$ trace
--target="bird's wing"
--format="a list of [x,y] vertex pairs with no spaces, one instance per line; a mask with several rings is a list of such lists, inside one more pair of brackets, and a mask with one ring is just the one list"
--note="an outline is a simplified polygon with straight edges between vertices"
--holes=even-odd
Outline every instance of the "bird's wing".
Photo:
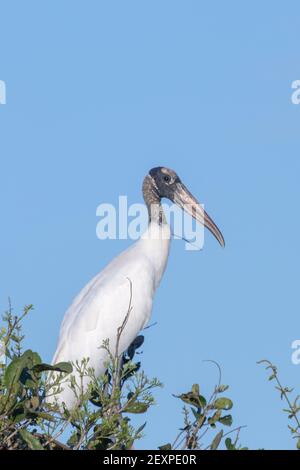
[[[152,305],[152,300],[145,290],[145,285],[150,285],[147,281],[147,269],[145,269],[145,260],[141,260],[144,268],[142,271],[134,259],[127,259],[125,263],[117,263],[118,269],[115,269],[115,263],[113,263],[90,281],[75,299],[66,314],[61,327],[58,346],[52,362],[58,362],[64,360],[74,360],[86,357],[95,358],[96,362],[98,356],[97,352],[104,340],[109,339],[111,348],[115,347],[118,328],[121,327],[129,308],[131,299],[132,309],[120,342],[120,352],[127,348],[147,321]],[[132,289],[132,300],[131,297],[131,287]]]

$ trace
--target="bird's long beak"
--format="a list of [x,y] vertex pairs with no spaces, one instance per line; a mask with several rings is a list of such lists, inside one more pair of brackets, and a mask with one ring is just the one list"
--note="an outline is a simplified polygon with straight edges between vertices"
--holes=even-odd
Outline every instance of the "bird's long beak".
[[174,202],[186,212],[205,227],[213,234],[223,248],[225,245],[225,241],[221,232],[217,226],[205,211],[202,206],[197,200],[189,191],[184,185],[182,182],[178,183],[173,195],[174,199]]

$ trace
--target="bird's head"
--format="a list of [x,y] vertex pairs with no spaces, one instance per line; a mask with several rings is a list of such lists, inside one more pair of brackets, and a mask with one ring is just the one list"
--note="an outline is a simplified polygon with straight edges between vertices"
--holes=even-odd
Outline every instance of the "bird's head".
[[189,191],[174,171],[168,168],[162,167],[155,167],[150,170],[144,181],[144,189],[145,199],[148,197],[150,204],[155,201],[159,201],[163,198],[167,198],[179,206],[196,220],[207,228],[213,234],[223,248],[225,246],[225,242],[222,233],[197,200]]

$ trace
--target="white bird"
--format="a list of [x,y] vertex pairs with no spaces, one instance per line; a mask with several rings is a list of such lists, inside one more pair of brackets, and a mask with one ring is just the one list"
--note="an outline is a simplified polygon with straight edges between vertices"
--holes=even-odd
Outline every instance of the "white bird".
[[[122,325],[127,314],[131,299],[131,311],[119,341],[118,350],[120,354],[125,351],[150,319],[154,295],[164,272],[168,258],[171,235],[170,228],[166,220],[161,204],[161,198],[167,198],[174,202],[198,221],[209,229],[219,242],[221,246],[225,245],[224,239],[219,229],[198,202],[183,184],[175,172],[167,168],[159,167],[150,170],[143,183],[143,196],[148,209],[149,217],[149,223],[146,231],[139,240],[114,259],[81,290],[65,314],[61,326],[57,348],[52,361],[52,365],[62,361],[78,362],[85,358],[89,358],[89,364],[95,371],[95,375],[99,376],[105,372],[105,364],[108,358],[107,351],[100,347],[105,340],[109,340],[110,351],[115,351],[117,340],[118,330]],[[74,408],[78,402],[72,389],[65,383],[62,390],[56,398],[59,404],[64,403],[68,409]],[[78,374],[73,369],[74,378],[78,381]],[[84,388],[88,385],[89,379],[85,379]],[[53,402],[54,398],[49,397],[47,402]]]

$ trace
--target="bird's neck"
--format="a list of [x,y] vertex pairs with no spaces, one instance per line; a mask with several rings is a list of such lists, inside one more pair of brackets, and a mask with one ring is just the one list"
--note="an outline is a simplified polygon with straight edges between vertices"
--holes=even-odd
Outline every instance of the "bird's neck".
[[170,226],[166,222],[161,224],[154,220],[149,222],[147,230],[143,234],[139,242],[142,244],[144,253],[151,262],[154,269],[154,282],[155,288],[159,286],[160,281],[165,269],[167,263],[169,252],[171,237],[171,233]]
[[168,225],[167,222],[164,211],[162,207],[160,200],[159,203],[155,204],[151,204],[150,206],[147,206],[148,210],[149,220],[149,224],[156,224],[160,226],[167,225]]
[[156,288],[159,284],[167,263],[171,236],[171,232],[164,213],[161,203],[161,199],[159,195],[158,190],[149,176],[146,176],[143,183],[143,196],[148,209],[149,223],[147,230],[142,236],[140,242],[143,246],[146,253],[154,269],[154,284]]
[[154,185],[153,186],[153,181],[150,180],[149,176],[146,176],[143,183],[143,195],[148,211],[149,220],[149,224],[154,223],[161,225],[167,224],[166,218],[161,204],[161,199]]

